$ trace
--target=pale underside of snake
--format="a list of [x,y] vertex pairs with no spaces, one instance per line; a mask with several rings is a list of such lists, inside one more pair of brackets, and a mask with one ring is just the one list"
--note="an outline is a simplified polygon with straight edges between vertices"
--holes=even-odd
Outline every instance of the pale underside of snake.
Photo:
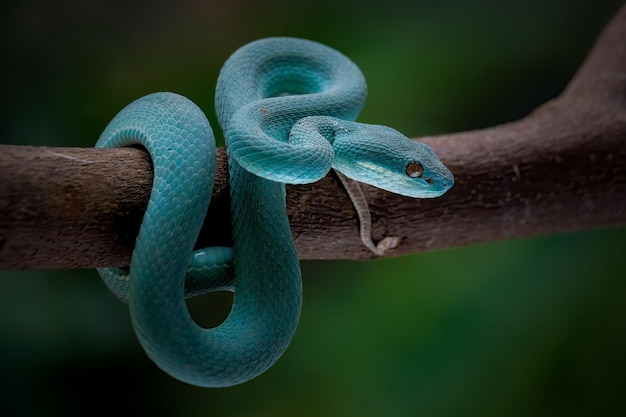
[[[204,387],[228,386],[248,381],[265,371],[281,356],[294,335],[301,310],[302,288],[300,267],[287,216],[284,185],[316,182],[334,168],[347,185],[357,181],[410,197],[430,198],[444,194],[453,184],[453,177],[428,146],[411,140],[391,128],[354,122],[364,104],[367,86],[359,69],[344,55],[319,43],[295,38],[269,38],[249,43],[235,52],[222,67],[216,86],[215,109],[227,143],[230,181],[233,246],[193,250],[209,204],[215,172],[215,142],[211,128],[203,112],[188,99],[173,93],[155,93],[136,100],[115,116],[100,137],[96,147],[142,146],[150,153],[154,167],[153,189],[139,232],[129,269],[107,268],[97,270],[109,288],[129,305],[133,327],[145,352],[162,370],[182,381]],[[230,314],[221,325],[206,330],[194,322],[186,308],[185,297],[221,289],[235,292]],[[364,243],[379,255],[395,241],[375,246],[369,235],[369,211],[358,186],[346,185],[359,211]]]

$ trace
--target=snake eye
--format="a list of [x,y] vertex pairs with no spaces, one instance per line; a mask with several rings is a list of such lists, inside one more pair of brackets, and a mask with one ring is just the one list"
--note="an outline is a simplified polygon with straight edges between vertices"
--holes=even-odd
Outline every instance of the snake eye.
[[413,161],[408,164],[406,168],[406,173],[409,177],[414,178],[418,178],[422,176],[424,170],[422,165],[420,163],[416,162]]

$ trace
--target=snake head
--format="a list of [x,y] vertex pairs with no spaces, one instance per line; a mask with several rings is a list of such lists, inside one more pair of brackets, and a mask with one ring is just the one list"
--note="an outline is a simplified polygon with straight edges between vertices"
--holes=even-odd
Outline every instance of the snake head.
[[348,177],[391,192],[411,197],[424,198],[439,197],[454,185],[454,176],[443,164],[429,146],[422,143],[413,141],[394,129],[384,126],[340,121],[339,127],[335,129],[335,138],[333,142],[333,148],[335,152],[335,160],[333,167]]

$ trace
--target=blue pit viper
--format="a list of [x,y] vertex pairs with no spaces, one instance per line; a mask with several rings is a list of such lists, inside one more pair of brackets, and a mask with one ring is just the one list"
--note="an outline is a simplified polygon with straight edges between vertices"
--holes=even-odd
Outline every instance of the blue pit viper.
[[[333,168],[347,178],[410,197],[438,197],[453,185],[453,176],[428,146],[411,140],[392,128],[354,122],[363,107],[367,91],[363,74],[353,62],[337,51],[314,41],[292,38],[268,38],[249,43],[235,52],[222,67],[216,86],[215,109],[226,140],[229,166],[233,246],[193,250],[210,202],[216,166],[214,137],[208,119],[193,102],[175,93],[154,93],[134,101],[117,114],[103,132],[95,147],[143,146],[149,153],[155,170],[151,195],[136,241],[130,268],[98,268],[103,281],[117,296],[128,303],[133,327],[145,352],[163,371],[186,383],[206,387],[226,387],[247,381],[266,371],[284,352],[295,332],[301,310],[302,286],[299,262],[287,215],[284,185],[317,182]],[[196,324],[187,310],[185,296],[224,289],[235,293],[230,315],[218,327],[207,329]]]

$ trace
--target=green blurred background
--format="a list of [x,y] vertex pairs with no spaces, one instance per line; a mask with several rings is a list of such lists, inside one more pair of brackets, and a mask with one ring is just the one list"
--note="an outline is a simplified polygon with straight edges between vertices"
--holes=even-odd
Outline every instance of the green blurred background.
[[[305,298],[300,326],[289,349],[271,370],[249,383],[226,389],[200,389],[179,383],[158,370],[144,355],[131,329],[126,307],[109,294],[94,270],[0,272],[0,415],[121,415],[139,412],[157,415],[312,416],[626,416],[626,301],[625,228],[487,244],[369,262],[303,262]],[[179,92],[199,104],[216,127],[213,111],[214,84],[221,64],[238,47],[253,39],[277,35],[303,36],[333,46],[352,58],[367,76],[370,93],[361,121],[391,125],[412,137],[479,128],[521,118],[538,105],[560,93],[579,66],[602,28],[622,4],[618,1],[579,0],[479,1],[320,0],[271,2],[186,0],[159,5],[155,1],[6,1],[1,7],[3,82],[0,134],[1,143],[60,146],[92,146],[107,123],[122,106],[147,93],[164,90]]]

